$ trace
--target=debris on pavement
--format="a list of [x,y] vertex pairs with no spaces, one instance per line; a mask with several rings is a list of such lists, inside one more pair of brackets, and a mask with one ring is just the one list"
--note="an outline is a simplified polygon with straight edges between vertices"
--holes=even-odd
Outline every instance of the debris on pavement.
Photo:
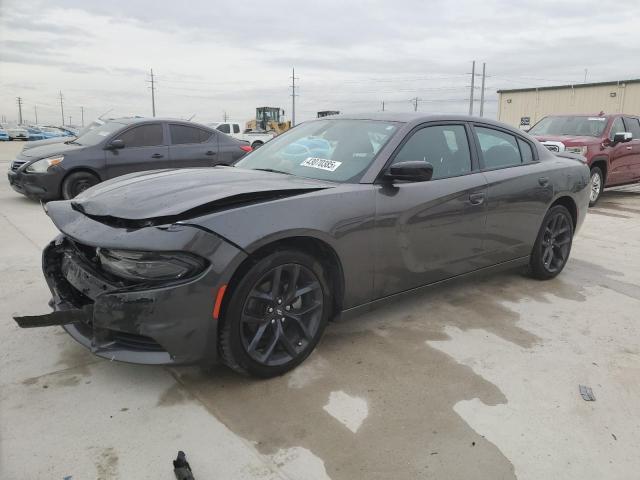
[[583,385],[579,385],[579,390],[582,397],[585,401],[596,401],[595,397],[591,388]]
[[183,451],[179,451],[176,460],[173,461],[174,471],[177,480],[195,480],[193,476],[192,471],[188,462],[187,462],[185,453]]

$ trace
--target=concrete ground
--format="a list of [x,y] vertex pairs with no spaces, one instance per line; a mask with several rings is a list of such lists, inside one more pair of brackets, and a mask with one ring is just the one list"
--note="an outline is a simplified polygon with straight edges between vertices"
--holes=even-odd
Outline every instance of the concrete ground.
[[[538,282],[513,272],[458,282],[347,322],[331,324],[316,352],[299,368],[283,377],[263,382],[242,378],[220,367],[207,374],[196,368],[143,367],[112,363],[93,357],[57,327],[21,331],[10,317],[15,313],[39,313],[47,310],[48,292],[40,271],[40,250],[57,232],[39,205],[13,192],[3,178],[0,183],[0,479],[173,479],[171,460],[179,449],[186,451],[197,479],[489,479],[635,479],[640,471],[640,216],[640,185],[606,192],[597,208],[590,210],[565,271],[554,281]],[[0,169],[5,169],[22,144],[0,143]],[[597,401],[585,402],[577,392],[579,383],[592,387]]]

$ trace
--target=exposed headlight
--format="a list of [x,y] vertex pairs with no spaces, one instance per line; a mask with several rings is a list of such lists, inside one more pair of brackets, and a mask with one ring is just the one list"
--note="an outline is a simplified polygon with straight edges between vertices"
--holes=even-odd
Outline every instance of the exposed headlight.
[[34,162],[26,167],[25,171],[29,173],[44,173],[51,167],[59,164],[64,160],[64,155],[58,155],[56,156],[48,157]]
[[586,155],[588,146],[566,146],[565,149],[566,152],[582,155]]
[[203,271],[207,264],[205,260],[193,255],[182,252],[145,252],[139,251],[117,250],[98,248],[97,254],[103,269],[110,274],[128,280],[139,282],[155,282],[179,280],[193,276]]

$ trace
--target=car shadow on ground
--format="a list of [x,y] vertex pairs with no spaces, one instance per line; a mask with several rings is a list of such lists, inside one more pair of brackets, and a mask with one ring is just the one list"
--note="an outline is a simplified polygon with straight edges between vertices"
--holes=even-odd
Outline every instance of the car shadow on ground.
[[[586,298],[573,286],[559,279],[541,283],[523,277],[520,271],[464,280],[414,296],[351,320],[330,324],[317,350],[302,366],[282,377],[263,381],[244,378],[221,366],[208,373],[195,368],[171,369],[178,382],[233,431],[253,443],[262,454],[271,455],[297,447],[305,448],[324,461],[327,473],[331,479],[376,478],[411,479],[425,477],[456,479],[481,478],[515,478],[513,467],[497,448],[477,433],[455,413],[454,406],[460,401],[478,398],[487,405],[505,403],[506,399],[499,389],[426,342],[447,339],[446,328],[483,329],[525,348],[533,347],[541,339],[517,326],[519,315],[505,306],[504,302],[519,302],[524,292],[535,301],[548,302],[551,295],[582,302]],[[354,405],[366,404],[367,415],[354,432],[324,409],[335,394],[354,401]],[[344,416],[349,417],[348,401]],[[174,392],[166,392],[175,401]],[[462,453],[465,462],[458,461]]]

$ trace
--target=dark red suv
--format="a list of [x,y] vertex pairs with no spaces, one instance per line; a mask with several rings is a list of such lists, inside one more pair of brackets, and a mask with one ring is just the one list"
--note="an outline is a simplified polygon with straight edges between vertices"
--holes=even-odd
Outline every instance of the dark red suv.
[[634,115],[616,114],[606,115],[602,114],[592,115],[556,115],[544,117],[527,132],[544,144],[549,150],[558,152],[567,151],[585,156],[591,170],[591,186],[590,207],[596,203],[604,187],[608,187],[640,182],[640,118]]

